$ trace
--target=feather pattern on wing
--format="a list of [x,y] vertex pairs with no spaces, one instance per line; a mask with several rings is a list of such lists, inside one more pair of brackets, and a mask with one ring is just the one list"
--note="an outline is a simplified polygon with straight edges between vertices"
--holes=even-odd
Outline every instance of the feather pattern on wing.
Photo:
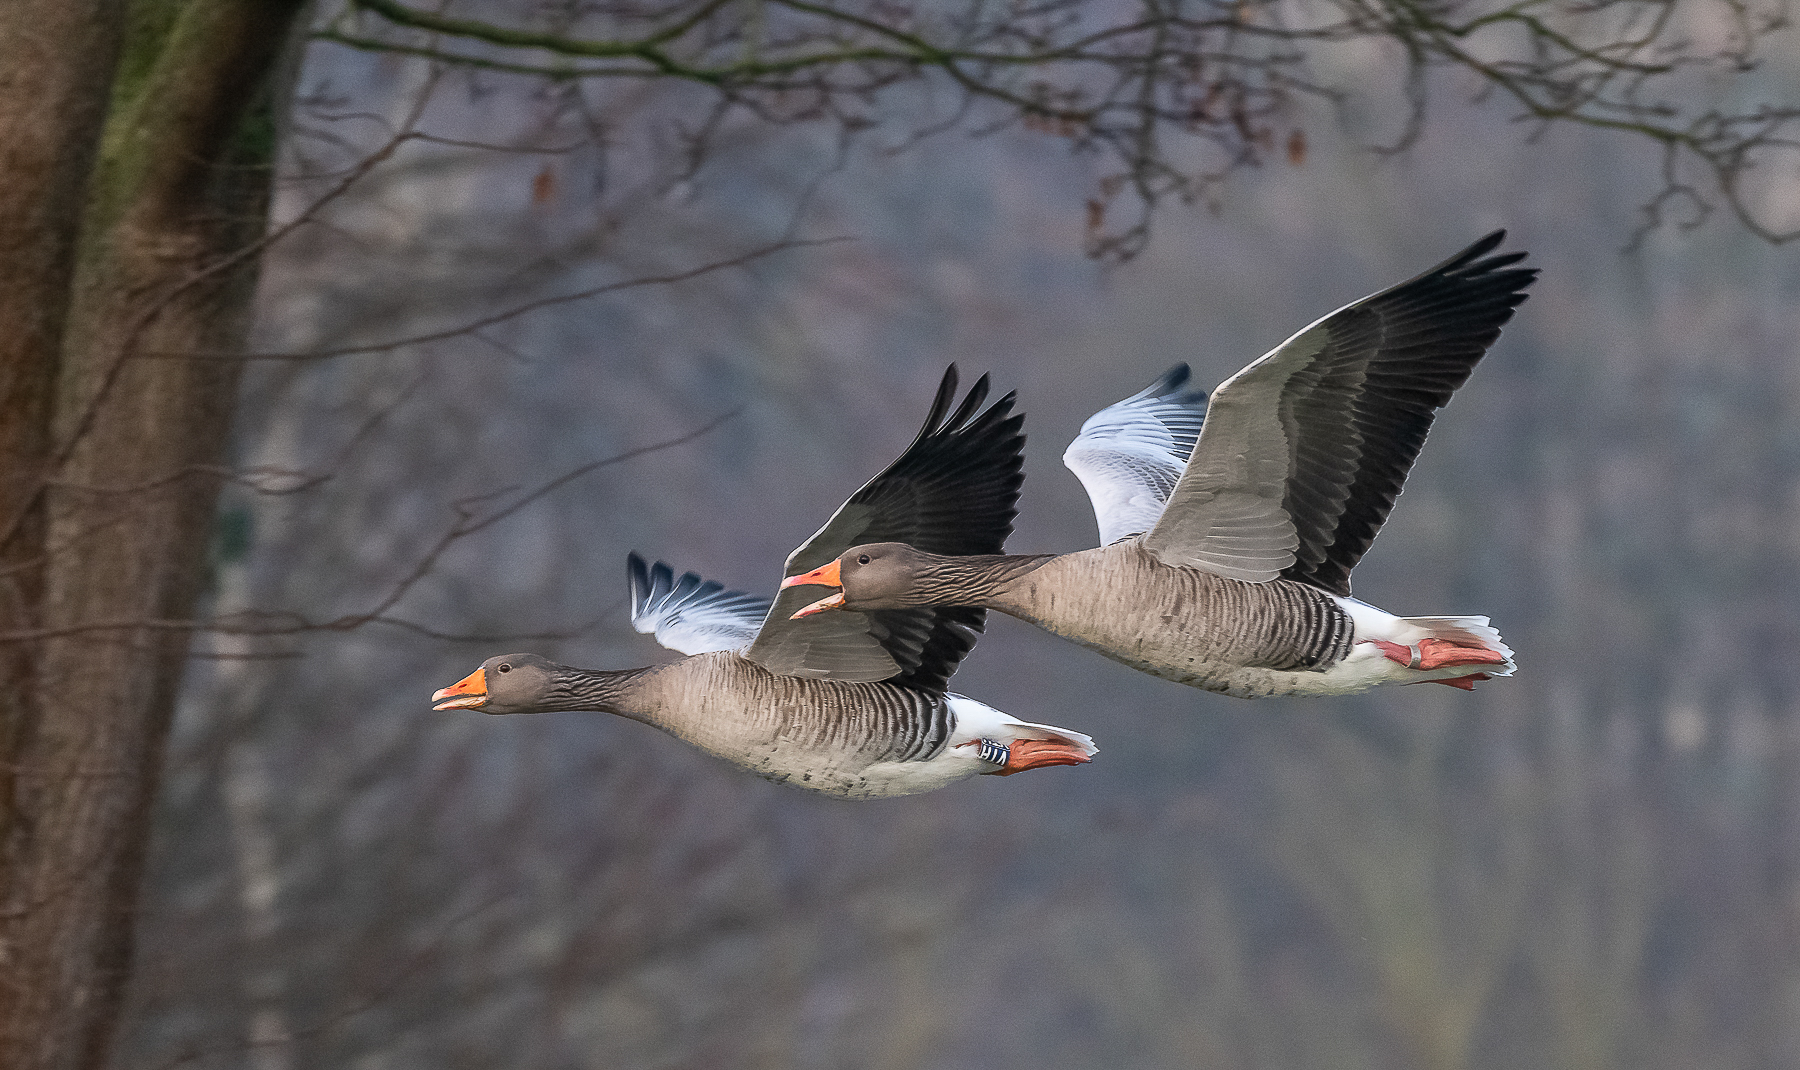
[[770,599],[725,589],[721,583],[702,579],[696,572],[686,572],[677,579],[671,566],[658,560],[653,566],[635,552],[628,555],[628,578],[631,600],[631,623],[637,632],[654,635],[660,645],[687,655],[715,652],[740,653],[750,645],[770,607]]
[[1342,596],[1350,593],[1349,575],[1390,511],[1436,414],[1468,376],[1526,295],[1537,269],[1515,268],[1525,253],[1488,256],[1505,236],[1500,230],[1413,279],[1352,303],[1309,326],[1227,380],[1213,394],[1198,443],[1161,519],[1145,536],[1145,544],[1163,563],[1196,567],[1241,580],[1264,583],[1280,575]]
[[1207,403],[1206,391],[1188,388],[1189,366],[1178,364],[1141,391],[1090,416],[1063,455],[1064,465],[1077,476],[1087,491],[1096,516],[1101,546],[1150,529],[1158,520],[1189,459],[1203,424]]
[[[851,496],[823,527],[789,556],[783,573],[786,578],[810,571],[863,542],[902,542],[939,555],[999,554],[1011,529],[1022,480],[1023,416],[1011,413],[1016,396],[1010,393],[978,413],[990,387],[983,375],[952,413],[958,378],[953,365],[946,372],[928,416],[915,440],[891,465]],[[802,586],[780,591],[746,657],[779,674],[849,681],[883,681],[940,692],[984,625],[986,611],[971,607],[927,607],[861,612],[837,611],[791,620],[792,613],[822,596],[819,587]]]

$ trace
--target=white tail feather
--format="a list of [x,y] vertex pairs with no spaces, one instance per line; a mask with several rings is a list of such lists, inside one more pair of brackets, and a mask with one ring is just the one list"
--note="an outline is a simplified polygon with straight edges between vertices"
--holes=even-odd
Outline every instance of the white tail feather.
[[1090,756],[1097,753],[1097,747],[1091,738],[1085,734],[1049,725],[1022,721],[965,696],[952,693],[945,696],[958,721],[951,737],[953,742],[989,738],[1008,743],[1017,740],[1041,740],[1062,742],[1077,747]]
[[1098,749],[1092,738],[1085,734],[1049,725],[1013,720],[1012,724],[1015,729],[1014,739],[1023,739],[1057,741],[1077,747],[1090,756],[1096,754]]

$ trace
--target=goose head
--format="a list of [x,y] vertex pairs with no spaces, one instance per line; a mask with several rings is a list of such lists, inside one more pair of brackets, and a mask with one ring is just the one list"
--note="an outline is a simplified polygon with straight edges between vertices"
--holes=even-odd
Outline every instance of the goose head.
[[460,681],[433,694],[433,709],[437,711],[470,708],[493,714],[542,712],[546,710],[546,700],[560,690],[559,685],[567,674],[566,668],[535,654],[520,653],[493,657],[484,662],[478,669]]
[[781,587],[814,585],[840,588],[838,593],[810,604],[793,614],[793,619],[832,609],[863,610],[904,608],[942,603],[945,584],[937,581],[955,579],[957,559],[926,553],[903,543],[891,542],[858,545],[822,567],[783,580]]

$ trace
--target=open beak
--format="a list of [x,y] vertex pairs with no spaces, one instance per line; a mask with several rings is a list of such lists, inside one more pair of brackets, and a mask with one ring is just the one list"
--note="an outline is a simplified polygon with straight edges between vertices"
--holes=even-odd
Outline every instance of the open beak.
[[791,615],[789,619],[797,619],[833,609],[842,608],[845,602],[844,592],[840,591],[835,594],[805,606]]
[[[784,579],[780,586],[784,589],[792,586],[815,585],[841,588],[840,562],[835,559],[809,572]],[[832,609],[843,607],[845,601],[844,592],[840,589],[837,593],[806,606],[791,615],[790,619],[796,619]]]
[[432,697],[434,712],[463,708],[476,708],[485,704],[488,699],[484,670],[479,668],[467,677],[448,687],[436,691]]

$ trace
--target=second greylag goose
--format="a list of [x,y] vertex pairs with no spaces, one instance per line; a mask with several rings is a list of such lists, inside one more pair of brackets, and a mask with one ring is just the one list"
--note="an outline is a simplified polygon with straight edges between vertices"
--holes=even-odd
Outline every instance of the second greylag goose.
[[[598,710],[641,721],[770,780],[849,798],[885,797],[928,791],[976,774],[1008,774],[1042,766],[1087,763],[1096,748],[1085,734],[1016,720],[975,700],[945,693],[946,682],[985,623],[981,609],[923,607],[791,620],[805,598],[785,591],[772,603],[685,574],[678,582],[663,563],[651,568],[634,554],[630,561],[634,626],[689,656],[670,665],[614,671],[573,668],[528,653],[492,657],[468,677],[433,694],[434,710],[479,709],[492,714]],[[957,374],[949,368],[922,430],[901,457],[852,496],[823,528],[790,556],[785,575],[807,571],[859,540],[906,541],[936,553],[997,553],[1011,529],[1021,480],[1022,417],[1011,415],[1011,393],[977,415],[989,387],[983,375],[952,414]]]
[[1438,410],[1467,378],[1521,301],[1537,270],[1516,267],[1524,253],[1489,256],[1505,236],[1497,231],[1429,271],[1323,317],[1228,379],[1211,396],[1185,390],[1186,366],[1090,419],[1064,458],[1089,490],[1105,546],[1064,555],[954,557],[892,542],[862,544],[782,585],[838,587],[838,593],[802,608],[800,615],[926,605],[985,607],[1009,613],[1150,674],[1236,696],[1351,693],[1386,683],[1441,682],[1469,690],[1475,681],[1513,672],[1512,653],[1485,617],[1399,617],[1350,597],[1349,574],[1384,522]]

